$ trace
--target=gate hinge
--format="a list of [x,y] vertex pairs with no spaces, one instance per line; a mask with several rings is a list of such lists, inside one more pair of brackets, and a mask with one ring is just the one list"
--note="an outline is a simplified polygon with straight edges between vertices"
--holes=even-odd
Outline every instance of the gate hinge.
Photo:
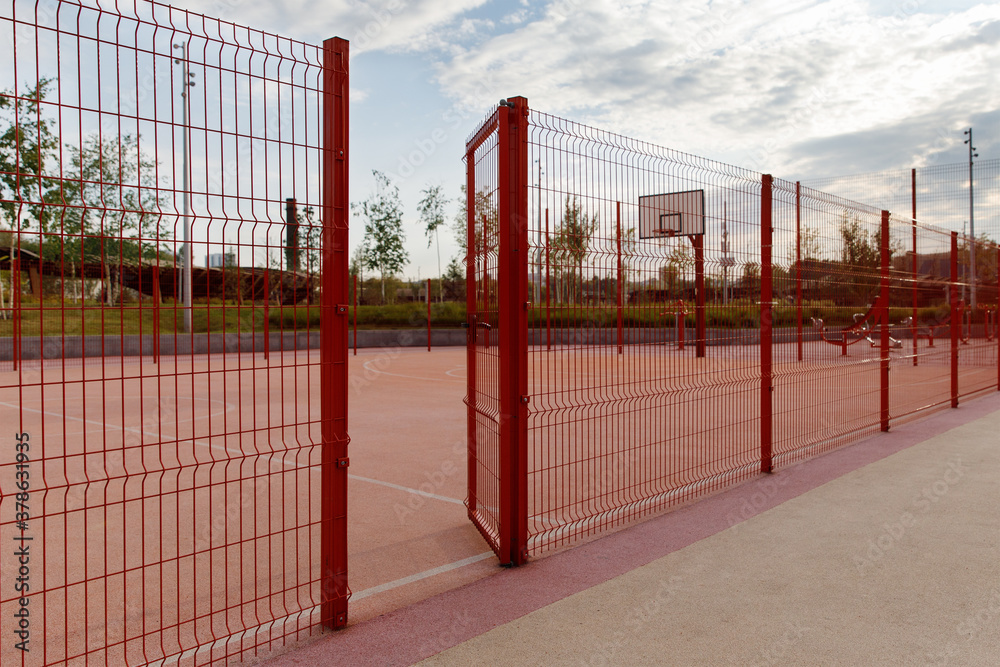
[[349,457],[344,457],[342,458],[337,458],[336,463],[338,468],[345,468],[349,467]]

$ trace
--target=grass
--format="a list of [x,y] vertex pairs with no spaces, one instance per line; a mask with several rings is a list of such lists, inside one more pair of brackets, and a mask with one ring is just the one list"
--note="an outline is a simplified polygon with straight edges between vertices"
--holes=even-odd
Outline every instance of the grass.
[[[59,299],[35,300],[26,297],[22,302],[20,332],[25,336],[154,334],[171,334],[183,331],[183,311],[172,304],[164,304],[157,308],[148,302],[109,307],[93,302],[63,304]],[[263,331],[266,323],[270,330],[307,330],[320,328],[322,307],[302,305],[264,308],[263,304],[212,301],[194,303],[192,318],[194,332],[242,332]],[[529,311],[529,327],[544,327],[548,321],[556,328],[617,327],[618,309],[613,306],[560,306],[551,306],[547,313],[544,305]],[[358,306],[357,327],[367,329],[423,328],[427,326],[427,307],[423,302],[378,306]],[[706,309],[707,327],[734,328],[755,328],[759,326],[759,309],[754,305],[737,303],[726,307],[709,305]],[[674,322],[673,307],[666,304],[642,304],[623,307],[623,326],[631,327],[671,326]],[[804,326],[810,326],[810,317],[822,318],[827,326],[840,327],[853,324],[853,313],[866,312],[865,308],[838,307],[825,303],[803,305]],[[431,324],[437,328],[459,328],[466,322],[466,308],[464,302],[431,303]],[[796,326],[795,306],[779,305],[774,310],[774,322],[777,327]],[[948,316],[948,306],[920,308],[918,320],[924,323],[939,321]],[[913,313],[911,308],[891,308],[889,321],[897,324]],[[12,319],[0,319],[0,337],[12,337],[14,324]],[[353,307],[348,313],[349,325],[354,326]],[[688,326],[695,324],[692,312],[687,317]]]

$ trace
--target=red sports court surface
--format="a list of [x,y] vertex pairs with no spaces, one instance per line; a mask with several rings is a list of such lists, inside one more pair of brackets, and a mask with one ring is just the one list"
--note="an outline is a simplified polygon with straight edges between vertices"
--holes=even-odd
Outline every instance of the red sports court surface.
[[[148,362],[121,365],[93,360],[66,368],[48,361],[43,373],[29,367],[24,378],[42,385],[0,391],[0,414],[4,423],[16,423],[20,404],[25,430],[46,444],[45,484],[58,490],[45,494],[45,513],[51,516],[72,509],[64,523],[47,522],[44,541],[46,588],[66,585],[64,603],[45,615],[46,639],[76,652],[83,646],[84,636],[60,637],[69,614],[91,616],[85,627],[101,628],[106,600],[123,592],[130,617],[146,617],[151,625],[169,625],[190,614],[204,596],[226,596],[246,628],[250,617],[267,633],[277,624],[304,628],[313,621],[308,591],[271,597],[254,595],[262,577],[280,580],[290,568],[306,566],[308,540],[274,542],[266,552],[251,546],[208,550],[197,571],[211,573],[211,582],[193,578],[194,565],[159,569],[154,578],[138,564],[175,559],[178,552],[204,551],[204,545],[224,545],[241,526],[276,531],[309,500],[318,508],[318,452],[310,446],[317,438],[319,405],[302,405],[294,388],[318,382],[304,367],[291,364],[286,353],[281,368],[271,369],[258,354],[184,358],[156,368]],[[465,348],[445,348],[430,353],[419,349],[362,350],[350,360],[350,455],[349,542],[352,623],[368,619],[497,572],[496,560],[466,516]],[[706,360],[664,345],[641,351],[670,361],[670,374],[653,393],[665,392],[664,412],[642,428],[717,432],[752,442],[756,345],[710,348]],[[776,346],[776,412],[794,416],[783,421],[780,439],[794,441],[796,428],[813,429],[818,418],[835,432],[840,408],[846,415],[856,402],[877,401],[877,352],[859,344],[844,358],[834,345],[806,343],[803,362],[791,361],[794,346]],[[914,366],[898,351],[893,366],[893,414],[932,404],[945,392],[949,378],[945,345]],[[561,393],[568,376],[596,372],[613,391],[617,372],[637,365],[611,347],[593,357],[587,370],[562,364],[563,350],[535,349],[542,370],[532,393],[591,406],[588,396]],[[662,455],[673,461],[679,476],[694,476],[713,459],[680,436]],[[748,411],[684,411],[685,399],[744,393]],[[548,509],[566,506],[565,498],[546,498],[538,476],[532,517],[539,529],[571,519]],[[265,429],[283,411],[298,411],[314,423],[294,429]],[[126,531],[144,535],[141,545],[122,552],[115,539]],[[983,374],[996,373],[995,347],[982,352]],[[249,452],[239,427],[263,429]],[[810,413],[807,407],[814,393],[822,392],[825,414]],[[208,531],[193,531],[177,519],[193,513]],[[97,630],[114,642],[124,625],[109,618],[108,629]],[[710,379],[721,369],[740,379],[720,386]],[[208,618],[190,629],[194,636],[220,620]],[[545,430],[558,411],[532,423],[531,428]],[[165,606],[156,591],[181,599],[181,605]],[[280,484],[263,475],[281,469]],[[208,367],[230,373],[224,383]],[[105,583],[97,579],[105,572],[120,572]],[[556,487],[561,494],[574,494],[571,484]],[[278,395],[267,393],[266,386],[287,388]],[[751,464],[756,454],[749,446],[743,454]],[[127,656],[135,663],[156,655]],[[593,423],[611,418],[594,412]]]

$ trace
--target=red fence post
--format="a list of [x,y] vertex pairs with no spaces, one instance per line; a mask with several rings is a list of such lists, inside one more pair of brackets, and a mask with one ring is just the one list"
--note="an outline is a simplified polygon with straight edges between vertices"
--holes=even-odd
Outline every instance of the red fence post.
[[773,471],[772,452],[773,425],[772,420],[772,334],[772,308],[773,292],[772,259],[772,196],[773,176],[766,174],[762,176],[761,205],[761,284],[760,307],[760,422],[761,472],[769,473]]
[[321,489],[321,624],[334,629],[346,626],[348,609],[347,548],[348,417],[347,412],[347,315],[349,196],[348,190],[349,64],[349,42],[340,38],[324,40],[322,168],[322,246],[323,290],[321,344],[321,426],[322,430]]
[[358,304],[357,299],[357,274],[353,274],[352,296],[353,306],[353,355],[356,356],[357,354],[358,343],[357,328]]
[[913,348],[913,365],[918,366],[918,300],[917,277],[918,264],[917,255],[917,227],[916,212],[917,208],[916,185],[916,168],[911,170],[912,226],[912,283],[911,287],[912,299],[911,333]]
[[500,488],[500,559],[502,564],[521,565],[527,560],[527,340],[528,265],[527,260],[528,182],[527,99],[522,97],[509,98],[500,109],[499,148],[499,215],[500,233],[499,264],[500,378],[501,477]]
[[997,390],[1000,391],[1000,245],[996,247],[997,254],[997,301],[995,305],[993,316],[993,320],[995,335],[997,342]]
[[430,353],[431,349],[431,279],[427,278],[427,292],[426,296],[427,304],[427,348]]
[[704,235],[698,235],[689,237],[693,243],[695,251],[695,268],[696,274],[695,278],[696,300],[695,308],[696,348],[696,357],[701,358],[706,357],[706,308],[704,264]]
[[796,291],[796,312],[797,334],[797,357],[798,361],[803,361],[803,321],[801,249],[801,184],[797,180],[796,185]]
[[549,225],[549,211],[546,207],[545,214],[546,257],[546,330],[547,350],[551,350],[551,323],[550,300],[551,290],[549,258],[550,254]]
[[959,306],[958,269],[958,233],[953,231],[951,235],[950,266],[950,289],[949,293],[951,348],[950,362],[951,370],[951,408],[957,408],[959,391],[958,378],[958,349],[960,337],[961,319],[962,315]]
[[264,358],[266,361],[269,357],[269,301],[270,291],[269,268],[265,268],[264,281],[264,324],[263,336]]
[[[153,359],[154,363],[158,363],[159,359],[160,335],[160,271],[158,263],[152,267],[154,311],[153,342]],[[82,282],[82,268],[81,266],[81,284]]]
[[617,276],[616,280],[617,288],[616,303],[617,301],[617,342],[618,354],[623,354],[623,285],[622,281],[623,275],[622,257],[621,236],[621,201],[616,202],[616,232],[617,254]]
[[467,480],[468,497],[466,503],[469,517],[475,524],[475,516],[477,508],[477,468],[478,452],[476,427],[477,421],[477,393],[476,348],[478,333],[477,310],[476,265],[478,254],[475,231],[476,212],[475,149],[470,149],[466,155],[466,206],[467,210],[466,269],[467,345],[466,349],[467,389]]
[[889,242],[890,224],[889,211],[883,209],[881,218],[880,269],[881,277],[880,296],[882,303],[880,341],[880,415],[881,431],[886,432],[890,429],[889,386],[890,357],[889,306],[890,282],[889,278],[890,262],[890,246]]
[[20,256],[16,259],[12,259],[12,278],[11,282],[12,292],[11,299],[13,310],[13,331],[12,346],[13,370],[17,372],[21,352],[20,348],[21,342],[20,338],[21,318],[21,295]]

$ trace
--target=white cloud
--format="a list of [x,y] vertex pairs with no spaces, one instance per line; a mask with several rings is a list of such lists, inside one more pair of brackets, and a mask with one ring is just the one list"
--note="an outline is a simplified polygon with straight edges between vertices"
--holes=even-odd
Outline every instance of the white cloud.
[[173,5],[229,20],[236,18],[237,22],[297,39],[317,43],[323,39],[338,36],[350,40],[352,56],[369,50],[416,51],[447,48],[453,33],[448,27],[462,18],[464,14],[485,4],[488,0],[450,0],[444,3],[437,0],[284,0],[280,3],[264,2],[253,0],[174,0]]
[[[900,5],[895,12],[874,15],[864,0],[761,0],[749,3],[732,0],[711,3],[622,0],[555,0],[541,17],[442,61],[438,78],[445,93],[460,100],[488,73],[502,95],[525,95],[532,107],[699,154],[715,156],[742,164],[761,157],[761,167],[784,169],[797,162],[789,147],[826,138],[870,132],[877,138],[879,128],[908,127],[922,123],[940,124],[924,129],[930,142],[938,139],[934,130],[952,131],[952,125],[1000,107],[1000,89],[993,85],[1000,66],[1000,4],[980,5],[947,14],[920,13],[918,2]],[[877,140],[868,150],[879,151]]]

